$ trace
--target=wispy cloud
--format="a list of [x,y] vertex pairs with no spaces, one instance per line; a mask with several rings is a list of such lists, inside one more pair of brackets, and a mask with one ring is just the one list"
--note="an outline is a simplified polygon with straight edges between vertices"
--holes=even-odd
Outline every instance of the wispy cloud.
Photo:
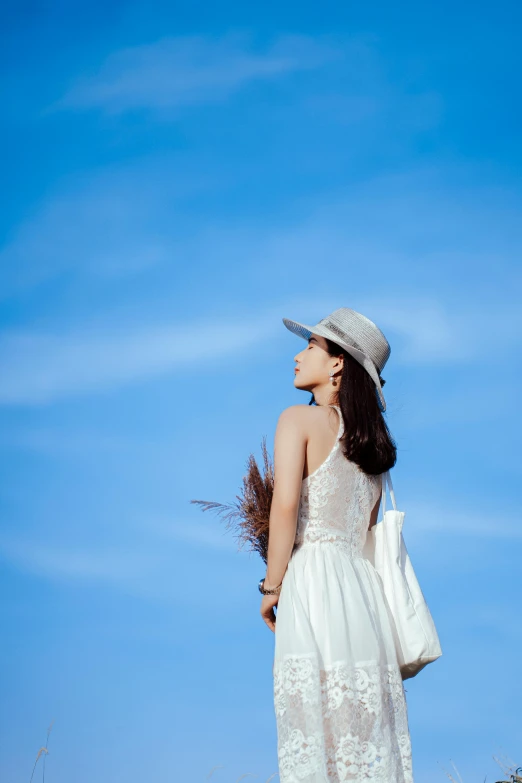
[[[266,176],[253,163],[236,169],[188,155],[182,159],[172,154],[147,157],[128,166],[115,166],[64,182],[14,228],[0,252],[0,297],[7,297],[48,281],[105,284],[124,277],[143,279],[157,271],[184,280],[183,270],[201,266],[207,270],[219,264],[224,274],[232,274],[247,261],[251,269],[257,264],[271,274],[279,273],[282,266],[295,269],[298,281],[306,270],[315,273],[322,259],[341,259],[336,271],[340,283],[367,290],[374,283],[365,276],[365,268],[371,269],[376,282],[385,282],[390,293],[381,299],[390,313],[397,286],[407,293],[420,291],[411,268],[418,269],[421,282],[429,270],[439,270],[433,282],[438,292],[447,293],[456,270],[475,269],[466,284],[471,303],[478,292],[494,303],[506,275],[510,274],[510,288],[502,290],[502,301],[514,296],[522,283],[515,266],[521,248],[519,228],[514,216],[520,208],[519,199],[508,194],[502,199],[488,188],[451,192],[440,182],[440,171],[422,170],[391,176],[378,176],[331,193],[290,198],[291,214],[263,209],[257,217],[245,216],[236,200],[225,215],[222,208],[231,191],[248,185],[236,179]],[[446,323],[436,322],[437,312],[432,312],[425,325],[418,323],[423,351],[429,338],[432,356],[447,342]],[[392,318],[398,328],[407,329],[411,314],[396,310]],[[519,328],[521,316],[512,308],[513,327]],[[460,318],[459,333],[466,333],[465,313]],[[458,321],[460,308],[456,308],[451,320]],[[512,329],[510,323],[504,333],[509,339]],[[487,281],[487,292],[481,291],[482,280]],[[492,329],[499,324],[488,316]],[[193,210],[200,197],[202,208]]]
[[[167,517],[149,516],[139,525],[149,534],[157,536],[160,541],[171,542],[178,541],[201,546],[207,548],[218,550],[239,551],[238,545],[230,530],[226,530],[224,522],[216,519],[214,524],[203,523],[192,520],[185,522],[171,519]],[[246,551],[245,547],[240,551]]]
[[88,430],[81,427],[75,428],[72,432],[64,428],[30,427],[26,429],[4,430],[1,440],[2,447],[17,451],[24,451],[35,454],[43,455],[49,458],[90,460],[95,453],[98,458],[102,455],[109,455],[113,457],[120,457],[125,454],[134,453],[143,454],[145,450],[153,451],[157,454],[162,447],[157,441],[134,437],[113,434],[106,431],[98,431],[92,427]]
[[43,542],[32,541],[26,536],[23,540],[5,536],[0,541],[0,553],[4,560],[29,573],[49,578],[93,582],[107,582],[116,583],[127,582],[152,572],[157,565],[157,557],[151,557],[138,550],[128,552],[120,548],[109,549],[59,546]]
[[181,521],[171,517],[153,515],[136,520],[129,514],[125,531],[118,529],[104,531],[116,536],[118,543],[79,543],[77,535],[69,533],[67,541],[59,541],[57,532],[49,528],[45,540],[39,530],[33,533],[26,531],[23,537],[5,532],[0,537],[0,559],[17,569],[37,577],[69,584],[105,585],[141,595],[159,596],[164,589],[175,593],[183,576],[177,571],[173,572],[173,564],[178,563],[181,556],[185,561],[207,554],[214,563],[214,553],[220,557],[215,559],[216,569],[220,568],[227,553],[233,556],[239,552],[235,539],[216,519],[212,525],[195,521]]
[[88,329],[69,335],[22,332],[8,332],[0,336],[0,364],[2,371],[0,382],[0,404],[36,405],[53,401],[68,395],[108,388],[171,371],[193,361],[195,355],[208,364],[235,356],[237,351],[257,343],[280,324],[275,324],[273,316],[264,315],[250,318],[247,324],[233,320],[197,320],[191,323],[183,322],[156,327],[128,328],[117,328],[110,332]]
[[[239,548],[237,540],[217,517],[212,523],[203,523],[193,519],[182,520],[164,515],[152,514],[129,518],[124,537],[117,530],[119,544],[102,544],[58,543],[55,533],[49,530],[46,539],[26,533],[23,538],[7,533],[0,537],[0,559],[23,571],[45,579],[92,584],[108,584],[145,595],[158,595],[162,586],[168,582],[174,590],[172,565],[176,558],[193,558],[197,552],[217,555],[219,564],[227,553],[233,556],[249,554],[246,547]],[[488,547],[500,545],[507,542],[519,543],[522,539],[522,528],[518,519],[506,512],[502,514],[502,521],[484,514],[471,515],[458,511],[448,514],[443,507],[410,502],[407,511],[406,542],[413,545],[415,564],[421,564],[420,553],[430,559],[436,551],[439,563],[447,561],[444,552],[451,548],[449,542],[457,536],[466,536],[474,550],[474,562],[463,564],[468,571],[471,565],[478,569],[488,566]],[[455,546],[450,556],[457,559],[462,557],[462,548]],[[484,622],[496,621],[493,614],[484,612]],[[426,533],[439,533],[436,544],[431,536],[426,544]]]
[[522,520],[519,515],[508,509],[500,509],[496,512],[484,513],[484,511],[470,512],[458,508],[457,502],[453,499],[448,498],[445,506],[413,500],[407,503],[407,522],[405,516],[405,535],[413,535],[420,538],[424,532],[438,532],[442,534],[457,535],[480,539],[488,539],[502,541],[522,541]]
[[[72,190],[56,195],[19,229],[0,256],[3,291],[61,277],[80,285],[96,276],[134,272],[161,265],[161,284],[154,283],[143,298],[138,279],[134,294],[140,303],[140,319],[116,316],[119,293],[107,326],[60,316],[61,297],[56,297],[58,315],[49,316],[46,328],[6,329],[0,336],[0,405],[39,405],[73,395],[106,389],[173,371],[191,361],[196,352],[208,362],[219,361],[281,332],[281,316],[312,322],[339,305],[351,306],[373,317],[392,340],[392,361],[411,366],[463,366],[490,356],[514,370],[522,338],[522,312],[517,302],[520,277],[513,262],[520,242],[513,217],[518,198],[505,197],[509,209],[494,211],[492,194],[467,192],[449,195],[431,170],[374,179],[326,199],[298,203],[296,220],[199,220],[184,234],[182,213],[175,210],[185,188],[205,187],[204,179],[171,176],[173,169],[156,158],[124,171],[99,172]],[[187,324],[158,316],[167,290],[172,290],[176,301],[184,298],[213,306],[213,283],[228,295],[227,280],[239,273],[244,274],[243,292],[229,301],[236,310],[245,291],[256,292],[256,310],[245,320],[242,312],[236,319],[219,316],[204,323],[197,317]],[[335,268],[336,284],[327,298],[320,271],[322,259],[341,259]],[[474,270],[466,281],[467,298],[451,288],[451,275],[459,268]],[[281,270],[292,276],[282,280],[283,301],[274,306],[274,281],[281,280]],[[412,247],[426,247],[425,235],[434,245],[418,262]],[[194,269],[203,269],[207,287],[195,289]],[[286,299],[288,280],[298,283],[294,300]],[[311,278],[318,284],[313,296],[298,293],[310,290]],[[418,264],[422,282],[418,284],[412,271]],[[350,292],[349,301],[338,300],[343,290]],[[178,261],[189,274],[177,274]],[[431,289],[426,283],[438,269]],[[443,228],[452,239],[441,238]],[[454,217],[456,199],[461,209]],[[487,204],[487,223],[482,201]]]
[[[0,405],[41,405],[69,396],[111,388],[174,371],[193,361],[194,354],[208,366],[237,355],[237,350],[244,350],[281,333],[281,317],[294,317],[297,312],[295,304],[266,307],[246,319],[219,317],[153,326],[121,323],[103,328],[88,324],[67,334],[24,331],[6,331],[0,335]],[[495,349],[497,357],[508,354],[522,339],[522,326],[519,313],[510,313],[509,308],[489,309],[489,321],[484,325],[481,309],[463,308],[457,316],[437,302],[417,297],[413,300],[396,297],[392,308],[379,299],[349,302],[357,309],[375,316],[388,335],[397,333],[402,337],[397,359],[404,365],[430,364],[434,361],[447,366],[475,360],[480,350]],[[513,327],[501,346],[501,338],[504,334],[506,317]],[[338,306],[325,301],[324,309]],[[312,304],[317,308],[319,299]]]
[[516,303],[491,301],[486,323],[484,319],[482,306],[471,303],[460,303],[458,309],[453,309],[450,304],[422,293],[414,297],[395,293],[392,298],[384,296],[360,298],[356,308],[363,312],[371,312],[385,333],[402,338],[394,354],[394,360],[398,359],[403,365],[435,365],[446,366],[468,364],[484,356],[487,350],[495,351],[497,355],[508,356],[511,351],[522,343],[522,312]]
[[253,81],[274,79],[293,72],[317,67],[335,56],[335,49],[317,39],[304,36],[282,36],[263,49],[255,47],[246,35],[232,34],[220,39],[200,36],[182,37],[167,37],[153,43],[120,50],[110,55],[94,76],[78,81],[53,108],[83,109],[98,108],[110,114],[116,114],[135,109],[163,110],[188,105],[219,102]]
[[178,259],[180,229],[184,224],[179,205],[212,187],[213,175],[208,171],[195,170],[181,161],[168,157],[149,156],[125,166],[109,166],[101,171],[95,169],[60,186],[30,213],[20,224],[13,228],[0,252],[0,298],[15,294],[66,274],[97,279],[105,282],[150,271],[157,265],[174,262]]

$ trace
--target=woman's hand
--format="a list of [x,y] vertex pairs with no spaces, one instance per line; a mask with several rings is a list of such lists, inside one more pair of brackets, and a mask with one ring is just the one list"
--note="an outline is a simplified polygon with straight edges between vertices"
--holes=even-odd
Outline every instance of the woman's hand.
[[275,632],[276,615],[273,608],[277,606],[279,599],[279,593],[274,595],[269,595],[263,596],[261,604],[260,612],[263,619],[270,629]]

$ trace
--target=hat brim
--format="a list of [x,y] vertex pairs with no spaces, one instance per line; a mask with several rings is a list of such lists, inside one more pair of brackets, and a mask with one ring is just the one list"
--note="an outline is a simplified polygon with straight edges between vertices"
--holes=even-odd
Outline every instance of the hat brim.
[[338,335],[323,325],[317,325],[313,326],[305,324],[286,318],[281,319],[288,330],[308,341],[312,334],[318,335],[330,340],[339,345],[357,360],[366,370],[371,377],[375,384],[383,412],[386,410],[386,404],[376,368],[370,358],[362,351],[340,340]]

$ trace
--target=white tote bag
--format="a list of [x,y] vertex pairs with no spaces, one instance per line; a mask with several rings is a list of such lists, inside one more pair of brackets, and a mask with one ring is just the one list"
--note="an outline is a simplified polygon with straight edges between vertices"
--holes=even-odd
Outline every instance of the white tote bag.
[[[385,595],[395,626],[395,639],[398,660],[403,680],[413,677],[428,664],[434,661],[442,655],[439,639],[435,625],[415,574],[404,540],[402,532],[405,512],[397,510],[391,477],[388,470],[382,476],[382,520],[378,522],[368,531],[363,554],[369,559],[381,578]],[[393,505],[393,509],[386,511],[386,484],[388,482]]]

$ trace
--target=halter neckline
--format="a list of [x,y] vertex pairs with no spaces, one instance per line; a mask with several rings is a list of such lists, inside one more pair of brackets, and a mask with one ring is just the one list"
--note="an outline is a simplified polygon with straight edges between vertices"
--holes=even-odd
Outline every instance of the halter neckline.
[[334,407],[338,409],[339,417],[339,425],[335,441],[333,446],[329,453],[323,462],[311,473],[302,479],[302,483],[306,481],[317,474],[330,460],[333,455],[336,451],[338,447],[339,442],[344,430],[344,424],[342,414],[340,410],[340,406],[334,404],[330,404],[322,407]]

